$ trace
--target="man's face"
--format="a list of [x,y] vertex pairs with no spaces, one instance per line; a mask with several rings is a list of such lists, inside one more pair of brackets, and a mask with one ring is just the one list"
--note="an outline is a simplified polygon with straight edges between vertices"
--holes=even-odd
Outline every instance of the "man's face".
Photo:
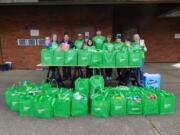
[[69,41],[69,35],[64,35],[64,39],[65,41]]
[[140,36],[138,35],[134,35],[133,38],[134,41],[139,42],[140,40]]
[[111,37],[109,36],[107,36],[107,41],[110,42],[111,42]]
[[121,42],[121,39],[120,38],[116,38],[116,42]]
[[96,35],[101,35],[102,34],[101,30],[97,30],[99,31],[96,31]]
[[83,39],[83,35],[82,34],[78,34],[78,39]]
[[57,35],[55,33],[53,36],[53,41],[57,41]]

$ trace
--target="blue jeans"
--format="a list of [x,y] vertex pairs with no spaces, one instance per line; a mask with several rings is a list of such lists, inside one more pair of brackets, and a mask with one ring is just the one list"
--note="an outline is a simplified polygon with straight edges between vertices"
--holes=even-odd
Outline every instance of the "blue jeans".
[[144,59],[142,59],[142,63],[141,67],[137,69],[138,80],[139,86],[144,87]]

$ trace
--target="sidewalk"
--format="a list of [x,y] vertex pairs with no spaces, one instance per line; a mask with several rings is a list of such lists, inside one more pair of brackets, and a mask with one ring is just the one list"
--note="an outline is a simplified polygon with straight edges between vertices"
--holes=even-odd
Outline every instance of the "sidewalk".
[[14,82],[26,80],[30,80],[34,81],[38,84],[46,75],[46,71],[21,70],[13,70],[9,72],[0,72],[0,109],[0,134],[3,135],[65,135],[71,135],[69,134],[78,135],[180,135],[180,73],[180,69],[170,66],[173,64],[160,63],[147,63],[145,66],[145,71],[149,73],[160,73],[162,76],[162,83],[161,87],[175,93],[177,100],[177,110],[175,114],[171,115],[156,115],[150,116],[136,115],[132,115],[113,117],[112,116],[106,119],[95,118],[89,115],[84,117],[67,118],[67,119],[58,118],[54,118],[50,120],[46,120],[35,118],[25,117],[19,117],[18,113],[12,112],[4,105],[4,101],[3,92],[5,88],[11,86]]

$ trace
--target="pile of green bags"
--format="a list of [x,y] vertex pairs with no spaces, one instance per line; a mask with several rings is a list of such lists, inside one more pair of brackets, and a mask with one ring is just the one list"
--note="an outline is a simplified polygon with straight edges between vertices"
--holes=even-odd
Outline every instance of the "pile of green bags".
[[73,93],[72,89],[68,88],[57,88],[51,87],[51,85],[47,83],[43,83],[39,85],[29,81],[26,81],[22,83],[17,83],[11,87],[6,89],[5,94],[4,92],[5,98],[5,102],[8,107],[13,111],[18,111],[20,116],[28,116],[49,119],[55,117],[62,117],[66,118],[72,116],[83,116],[87,114],[88,112],[88,100],[87,96],[78,92]]
[[29,81],[25,81],[22,83],[16,83],[11,87],[6,89],[5,93],[5,102],[8,107],[13,111],[18,111],[20,116],[28,116],[41,118],[45,118],[49,119],[55,117],[60,117],[67,118],[73,116],[86,116],[90,110],[91,115],[97,117],[106,118],[109,116],[132,115],[144,115],[167,114],[171,114],[175,113],[176,103],[176,98],[174,94],[167,91],[161,89],[149,88],[143,88],[132,86],[104,87],[104,81],[103,77],[99,75],[95,75],[90,78],[78,78],[75,82],[75,89],[67,88],[59,88],[53,87],[48,83],[42,83],[38,85],[33,82]]
[[126,67],[130,66],[133,67],[137,67],[141,66],[142,57],[141,52],[137,50],[117,51],[110,52],[101,50],[83,50],[71,49],[67,51],[61,50],[55,50],[44,48],[46,49],[42,49],[41,56],[41,63],[44,65],[62,65],[73,66],[77,65],[82,66],[101,67]]

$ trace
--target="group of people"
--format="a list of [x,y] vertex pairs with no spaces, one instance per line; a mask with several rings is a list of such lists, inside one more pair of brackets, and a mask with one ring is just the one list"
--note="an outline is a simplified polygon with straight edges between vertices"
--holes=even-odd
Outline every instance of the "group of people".
[[[135,85],[142,86],[144,85],[143,79],[144,69],[144,54],[147,50],[144,40],[141,39],[139,34],[133,34],[132,39],[126,38],[123,43],[122,39],[122,35],[118,33],[115,37],[115,39],[113,42],[113,36],[109,33],[106,37],[102,35],[102,31],[98,28],[96,31],[96,35],[92,38],[92,40],[84,36],[84,34],[80,32],[77,35],[77,39],[73,42],[70,40],[69,33],[65,31],[63,39],[59,42],[57,35],[55,34],[52,35],[52,40],[50,37],[46,37],[45,40],[46,47],[49,48],[56,50],[62,50],[60,49],[67,50],[72,48],[81,49],[86,49],[91,50],[89,49],[105,50],[111,52],[115,50],[120,51],[122,50],[137,49],[141,50],[142,58],[142,64],[140,68],[129,68],[131,69],[125,68],[117,68],[118,79],[120,85],[127,85],[131,83]],[[69,80],[73,79],[72,78],[71,71],[71,67],[63,67],[63,76],[64,80],[68,79]],[[107,81],[111,81],[112,79],[112,68],[108,68],[103,71],[103,69],[99,70],[103,76],[103,72],[105,71],[105,75],[104,75]],[[91,69],[87,67],[86,70],[86,77],[90,77],[92,74],[92,69]],[[79,77],[82,72],[81,67],[76,67],[75,70],[78,71],[78,75]]]

